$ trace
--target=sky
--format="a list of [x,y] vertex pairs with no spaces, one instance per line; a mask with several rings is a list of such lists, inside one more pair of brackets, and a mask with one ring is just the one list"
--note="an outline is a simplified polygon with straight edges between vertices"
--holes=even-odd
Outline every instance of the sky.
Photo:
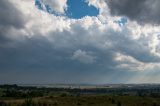
[[68,83],[81,84],[100,84],[123,83],[160,83],[160,11],[160,0],[0,0],[0,84],[11,84],[15,83],[20,84],[46,84],[63,83],[70,84]]

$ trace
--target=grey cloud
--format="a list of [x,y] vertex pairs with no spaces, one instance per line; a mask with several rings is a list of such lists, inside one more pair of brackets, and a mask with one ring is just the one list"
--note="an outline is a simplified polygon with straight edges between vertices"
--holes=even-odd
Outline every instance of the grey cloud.
[[145,24],[148,23],[158,25],[160,24],[160,17],[159,19],[160,15],[160,9],[159,4],[160,6],[160,1],[158,0],[111,0],[113,1],[109,3],[109,5],[111,12],[112,15],[117,15],[126,16],[132,20],[134,20],[141,24]]
[[94,63],[96,58],[97,57],[90,55],[93,54],[85,51],[83,51],[79,49],[80,50],[77,50],[74,52],[72,57],[70,57],[74,60],[77,60],[83,63],[90,64]]
[[[28,81],[35,78],[35,82],[36,84],[36,80],[42,82],[48,82],[53,81],[50,83],[57,82],[64,82],[68,80],[68,81],[73,82],[100,82],[95,80],[102,76],[100,75],[106,74],[110,71],[112,71],[111,65],[113,67],[113,63],[109,59],[110,55],[105,55],[108,53],[104,53],[101,51],[96,49],[90,49],[93,47],[84,48],[86,47],[79,47],[89,51],[95,52],[98,57],[97,61],[98,63],[89,64],[85,64],[78,61],[75,61],[70,58],[73,54],[74,50],[71,48],[66,49],[60,48],[56,48],[55,49],[54,44],[49,43],[47,39],[38,37],[40,38],[25,39],[27,40],[24,42],[20,42],[15,44],[15,47],[1,48],[0,49],[1,50],[0,55],[1,60],[0,61],[0,72],[2,77],[0,77],[1,81],[8,80],[8,82],[15,82],[18,80],[22,79],[22,81],[26,83]],[[9,77],[7,78],[3,78],[7,76]],[[47,79],[44,78],[45,75]],[[18,73],[17,75],[15,74]],[[28,77],[29,79],[26,78]]]
[[0,21],[0,29],[1,31],[1,27],[5,26],[6,27],[12,27],[19,28],[23,28],[25,23],[25,18],[24,18],[22,13],[17,9],[19,7],[15,7],[11,2],[8,1],[10,0],[1,0],[0,3],[0,14],[1,12]]
[[151,53],[150,49],[143,44],[144,42],[148,42],[148,40],[144,39],[145,38],[136,40],[133,39],[129,36],[127,35],[130,35],[130,32],[126,30],[125,29],[125,34],[124,32],[118,33],[112,30],[110,30],[106,39],[110,39],[109,41],[112,43],[114,52],[122,52],[120,53],[128,55],[134,58],[139,61],[146,63],[156,63],[160,62],[160,58],[152,53]]
[[25,16],[17,9],[19,8],[14,6],[16,5],[14,5],[8,0],[1,0],[0,3],[0,47],[4,47],[8,45],[13,45],[10,43],[14,43],[10,41],[12,41],[12,38],[14,38],[14,35],[17,36],[19,35],[10,31],[11,30],[18,30],[24,28],[26,21],[27,21]]
[[[65,30],[61,33],[55,32],[49,34],[55,36],[49,36],[49,41],[47,38],[40,35],[36,35],[31,38],[26,37],[23,42],[19,42],[15,40],[11,40],[6,37],[2,44],[6,44],[6,40],[10,40],[9,42],[13,44],[12,46],[8,45],[8,47],[0,47],[0,72],[2,73],[0,79],[5,82],[4,77],[8,75],[10,78],[6,78],[9,83],[9,81],[13,82],[21,79],[24,82],[30,82],[36,77],[35,83],[42,82],[52,82],[63,82],[67,81],[72,82],[93,82],[102,83],[104,80],[108,82],[122,82],[126,80],[130,77],[133,72],[128,72],[128,70],[116,68],[118,64],[117,62],[113,60],[115,53],[120,52],[126,53],[126,54],[135,58],[139,61],[148,62],[148,63],[157,62],[159,58],[154,57],[144,46],[130,38],[124,36],[124,33],[118,33],[110,29],[105,33],[99,37],[94,39],[93,36],[89,36],[86,30],[80,27],[76,28],[73,28],[76,33],[73,34]],[[76,61],[71,58],[76,50],[81,50],[85,51],[85,56],[83,52],[81,56],[75,59],[84,58],[80,61]],[[88,61],[84,59],[91,58],[91,56],[96,57],[96,63],[92,58],[89,62],[93,64],[87,64],[81,63]],[[103,47],[106,41],[112,44],[112,47],[108,47],[104,48]],[[15,73],[19,73],[17,77],[16,77]],[[125,77],[124,75],[129,75]],[[87,56],[87,58],[84,57]]]
[[[145,63],[156,63],[160,62],[160,57],[153,55],[148,48],[143,45],[143,40],[145,43],[145,39],[138,40],[134,40],[128,36],[131,32],[127,30],[117,32],[111,28],[107,28],[107,29],[100,33],[99,32],[98,24],[94,24],[87,29],[83,28],[83,23],[77,23],[79,22],[71,23],[70,30],[56,31],[51,31],[46,34],[48,35],[41,35],[40,32],[32,30],[34,35],[31,38],[27,37],[23,37],[23,41],[20,36],[24,36],[19,34],[17,39],[12,39],[13,34],[10,33],[10,29],[7,27],[14,27],[18,29],[24,26],[23,16],[19,16],[21,13],[13,6],[12,10],[8,9],[12,12],[16,12],[14,14],[10,13],[11,17],[13,14],[13,18],[15,18],[15,22],[9,19],[7,14],[0,15],[0,19],[4,19],[0,21],[2,27],[4,28],[0,30],[0,82],[18,82],[21,80],[25,83],[29,82],[38,83],[48,83],[61,82],[63,83],[68,82],[74,83],[93,82],[98,83],[115,82],[124,82],[128,80],[132,76],[136,75],[136,72],[130,72],[129,70],[117,68],[115,67],[120,64],[114,60],[115,53],[120,53],[125,54],[132,57],[138,61]],[[2,0],[0,3],[7,5],[3,7],[12,8],[12,5],[6,0]],[[20,38],[22,41],[16,40]],[[80,52],[76,52],[77,50],[81,50]],[[0,11],[4,10],[2,7]],[[139,3],[143,5],[143,2]],[[89,64],[83,64],[85,63],[91,63]],[[112,0],[113,2],[117,1]]]

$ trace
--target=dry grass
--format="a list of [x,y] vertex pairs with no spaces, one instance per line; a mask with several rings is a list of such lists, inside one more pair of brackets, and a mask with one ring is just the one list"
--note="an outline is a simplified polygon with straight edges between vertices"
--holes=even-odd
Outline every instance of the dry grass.
[[[90,95],[81,95],[83,96],[76,97],[76,96],[56,97],[50,97],[34,98],[32,101],[33,105],[30,106],[160,106],[160,99],[158,98],[141,97],[133,96],[106,96],[100,95],[102,96]],[[20,100],[5,100],[6,103],[11,105],[8,106],[23,106],[22,104],[26,101],[23,99]]]

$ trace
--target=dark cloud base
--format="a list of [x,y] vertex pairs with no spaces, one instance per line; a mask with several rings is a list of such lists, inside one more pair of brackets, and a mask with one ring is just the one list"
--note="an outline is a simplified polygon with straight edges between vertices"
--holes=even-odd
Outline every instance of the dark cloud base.
[[158,0],[111,0],[113,1],[109,3],[109,5],[111,12],[112,15],[117,15],[126,16],[132,20],[134,20],[141,24],[147,24],[145,23],[150,24],[159,25],[160,23],[160,11],[159,13],[160,9],[160,1]]

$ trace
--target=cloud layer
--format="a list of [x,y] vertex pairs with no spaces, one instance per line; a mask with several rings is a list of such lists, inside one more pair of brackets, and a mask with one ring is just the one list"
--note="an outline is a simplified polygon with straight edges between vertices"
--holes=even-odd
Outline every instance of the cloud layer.
[[[80,19],[71,19],[65,16],[57,16],[53,14],[49,14],[48,12],[39,10],[35,5],[34,1],[30,0],[1,0],[0,3],[0,56],[0,79],[2,84],[7,82],[14,83],[30,83],[34,81],[34,83],[54,83],[58,82],[63,83],[108,83],[153,82],[159,82],[158,78],[160,74],[159,72],[160,58],[159,36],[160,32],[159,19],[151,19],[152,15],[148,14],[144,19],[146,20],[140,21],[141,17],[144,13],[140,9],[143,5],[147,5],[148,1],[142,0],[139,4],[139,1],[122,0],[121,5],[117,0],[112,0],[112,2],[101,0],[87,0],[88,5],[92,5],[100,10],[98,16],[86,16]],[[65,14],[65,10],[67,6],[67,1],[59,1],[45,0],[44,2],[48,4],[52,4],[56,11]],[[137,2],[140,8],[132,9],[132,5],[137,5]],[[158,18],[158,13],[153,10],[154,14]],[[128,3],[131,5],[129,9],[127,7]],[[152,81],[151,78],[156,75],[156,77]],[[152,23],[157,24],[155,27]],[[144,25],[138,24],[142,22]],[[153,5],[148,8],[153,8]],[[126,20],[124,24],[123,19]],[[155,0],[154,2],[159,2]]]
[[141,24],[149,23],[150,24],[159,25],[160,23],[160,12],[159,14],[160,9],[159,4],[160,6],[160,1],[158,0],[133,0],[135,1],[127,0],[111,0],[113,1],[109,3],[110,9],[111,7],[110,11],[111,9],[111,14],[116,15],[126,16],[132,20],[134,20]]

